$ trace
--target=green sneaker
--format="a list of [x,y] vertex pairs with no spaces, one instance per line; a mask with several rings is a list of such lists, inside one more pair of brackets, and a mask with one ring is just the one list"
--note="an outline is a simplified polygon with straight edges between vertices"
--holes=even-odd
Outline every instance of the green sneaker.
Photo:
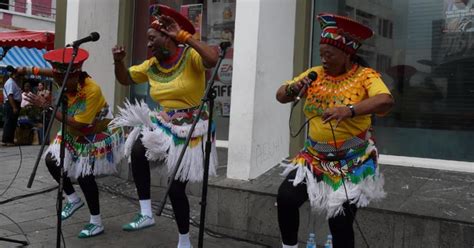
[[68,202],[64,207],[61,213],[61,219],[64,220],[65,220],[72,216],[74,212],[83,206],[84,206],[84,202],[83,201],[79,199],[79,201],[72,203]]
[[96,236],[104,232],[104,226],[90,223],[89,223],[85,225],[83,230],[79,233],[78,238],[87,238]]
[[148,215],[137,214],[131,222],[122,226],[122,229],[125,231],[134,231],[149,227],[154,225],[155,223],[154,218],[152,217],[146,216]]

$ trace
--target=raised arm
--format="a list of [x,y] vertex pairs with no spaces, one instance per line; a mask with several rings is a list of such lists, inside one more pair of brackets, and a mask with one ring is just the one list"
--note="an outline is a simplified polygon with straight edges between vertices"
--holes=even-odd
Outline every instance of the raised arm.
[[129,78],[128,71],[124,63],[124,59],[126,55],[125,48],[122,46],[117,45],[112,48],[112,52],[114,61],[114,71],[116,79],[118,80],[120,84],[125,85],[131,85],[132,83],[130,79]]
[[16,72],[20,75],[28,75],[32,74],[35,75],[39,75],[48,77],[52,77],[53,75],[53,70],[49,68],[30,67],[18,67],[16,70]]
[[210,68],[214,67],[217,63],[218,55],[217,51],[213,49],[203,42],[195,39],[189,33],[186,35],[184,30],[181,29],[174,19],[168,16],[160,16],[160,22],[164,23],[163,29],[159,30],[175,40],[179,42],[187,44],[196,50],[201,56],[203,60],[203,63],[206,68]]

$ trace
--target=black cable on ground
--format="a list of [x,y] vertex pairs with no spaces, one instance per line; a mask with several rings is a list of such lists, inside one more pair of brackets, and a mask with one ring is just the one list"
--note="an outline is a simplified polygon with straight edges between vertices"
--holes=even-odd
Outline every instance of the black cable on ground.
[[[57,187],[57,186],[49,188],[48,188],[41,191],[31,193],[17,196],[1,201],[0,200],[0,205],[17,200],[37,195],[52,191],[58,188]],[[5,189],[0,195],[0,197],[4,195],[10,188],[16,179],[21,169],[23,159],[21,147],[22,146],[18,145],[20,156],[20,160],[18,168],[14,176],[7,187]],[[23,230],[20,225],[7,215],[0,212],[0,216],[1,215],[8,219],[18,227],[29,244],[30,244],[30,242],[26,234]],[[62,235],[64,247],[66,247],[64,239]]]
[[8,219],[17,226],[19,230],[20,230],[22,234],[25,238],[29,245],[31,243],[28,238],[25,232],[24,231],[17,222],[16,222],[8,216],[2,213],[0,213],[0,215],[1,215]]
[[[236,240],[234,241],[244,242],[255,245],[259,245],[265,247],[272,247],[265,244],[258,242],[241,238],[236,237],[214,231],[208,228],[205,228],[205,231],[209,236],[222,239],[222,238]],[[100,190],[107,192],[111,194],[119,196],[128,200],[138,206],[139,199],[134,197],[129,196],[123,193],[117,191],[117,190],[110,186],[98,184]],[[163,209],[167,212],[163,216],[167,218],[174,219],[173,212],[170,207],[166,207]],[[190,217],[190,225],[199,228],[199,222],[194,219],[195,218]],[[155,210],[159,207],[159,202],[154,201],[152,204],[153,209]]]
[[57,186],[52,186],[54,187],[49,188],[39,191],[22,195],[17,196],[1,201],[0,200],[0,205],[3,204],[17,200],[22,199],[33,196],[45,193],[50,192],[57,189],[59,187]]
[[[6,199],[7,200],[0,201],[0,205],[3,204],[13,201],[29,197],[41,194],[52,191],[58,188],[56,187],[58,186],[54,186],[50,188],[49,188],[39,191],[22,195],[21,195]],[[18,146],[20,154],[20,161],[19,166],[15,174],[15,175],[9,184],[5,189],[0,195],[0,197],[4,195],[10,188],[14,182],[16,180],[22,165],[22,159],[23,161],[21,146]]]
[[17,177],[21,168],[22,164],[22,152],[21,147],[22,146],[18,145],[20,156],[20,162],[17,170],[14,177],[13,178],[9,184],[5,189],[0,195],[0,197],[4,195],[12,185]]

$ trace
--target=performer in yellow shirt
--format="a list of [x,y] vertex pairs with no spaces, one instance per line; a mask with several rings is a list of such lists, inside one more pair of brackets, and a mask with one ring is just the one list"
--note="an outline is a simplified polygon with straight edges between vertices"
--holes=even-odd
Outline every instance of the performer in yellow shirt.
[[[60,145],[64,140],[66,149],[64,165],[64,191],[67,196],[67,202],[62,211],[62,219],[64,220],[72,216],[75,211],[85,204],[75,192],[71,182],[70,177],[76,178],[83,192],[90,211],[90,221],[79,234],[79,238],[91,237],[103,233],[104,229],[100,216],[99,193],[95,179],[95,175],[107,175],[116,172],[116,164],[122,159],[124,140],[122,128],[109,128],[108,124],[112,118],[111,112],[99,86],[86,72],[82,71],[82,64],[88,57],[88,51],[79,48],[77,56],[73,63],[72,71],[68,78],[65,96],[67,97],[66,136],[62,137],[60,130],[46,152],[46,164],[49,171],[55,180],[59,182],[60,176],[59,160],[60,156]],[[72,48],[54,50],[44,54],[44,58],[52,64],[53,69],[43,69],[33,68],[31,73],[52,76],[58,84],[62,84],[67,67],[72,58]],[[52,109],[50,101],[31,92],[26,98],[32,103],[45,109]],[[62,113],[58,111],[55,117],[59,122],[63,119]],[[25,74],[25,69],[20,70]]]
[[[126,155],[131,155],[132,171],[140,202],[141,212],[130,222],[122,227],[127,231],[132,231],[151,226],[155,223],[151,209],[150,186],[150,170],[149,161],[165,161],[169,173],[173,171],[194,119],[205,90],[205,69],[216,65],[218,57],[217,52],[202,42],[191,37],[195,31],[193,25],[183,16],[169,7],[162,5],[154,5],[150,9],[154,16],[148,31],[148,45],[154,56],[139,65],[133,66],[127,69],[122,61],[126,55],[123,47],[117,45],[112,49],[114,60],[116,78],[123,85],[148,82],[150,86],[150,97],[160,105],[157,110],[150,110],[146,104],[142,102],[134,105],[126,101],[126,108],[120,111],[120,115],[113,120],[112,126],[133,128],[126,141]],[[179,240],[178,247],[191,247],[189,236],[189,205],[185,190],[187,182],[202,182],[203,172],[204,142],[206,142],[207,126],[213,124],[208,122],[208,114],[204,111],[197,124],[177,174],[172,183],[169,194],[179,231]],[[217,162],[215,142],[212,147],[209,174],[214,176]]]
[[[283,247],[297,247],[297,240],[299,221],[299,208],[308,198],[313,209],[326,213],[333,238],[334,247],[354,247],[354,234],[352,226],[357,208],[367,206],[371,200],[384,198],[383,179],[378,169],[377,160],[378,155],[371,133],[371,114],[386,114],[394,104],[390,93],[377,72],[364,64],[356,54],[362,40],[369,38],[374,34],[369,28],[348,18],[331,14],[320,14],[318,17],[322,30],[320,45],[320,53],[322,65],[311,68],[283,84],[277,91],[277,100],[282,103],[292,102],[305,84],[309,84],[304,105],[304,112],[309,122],[309,133],[303,148],[286,168],[283,173],[286,177],[279,189],[277,198],[278,208],[278,219],[283,243]],[[313,82],[308,76],[311,71],[317,73],[317,79]]]

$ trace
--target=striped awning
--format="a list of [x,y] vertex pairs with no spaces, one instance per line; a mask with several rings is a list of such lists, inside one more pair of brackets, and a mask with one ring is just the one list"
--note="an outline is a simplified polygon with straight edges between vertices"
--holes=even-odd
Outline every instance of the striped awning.
[[43,54],[46,53],[46,49],[42,49],[19,47],[15,46],[15,47],[10,48],[6,54],[0,62],[0,67],[5,67],[10,65],[16,68],[19,67],[32,67],[49,68],[53,67],[43,58]]

